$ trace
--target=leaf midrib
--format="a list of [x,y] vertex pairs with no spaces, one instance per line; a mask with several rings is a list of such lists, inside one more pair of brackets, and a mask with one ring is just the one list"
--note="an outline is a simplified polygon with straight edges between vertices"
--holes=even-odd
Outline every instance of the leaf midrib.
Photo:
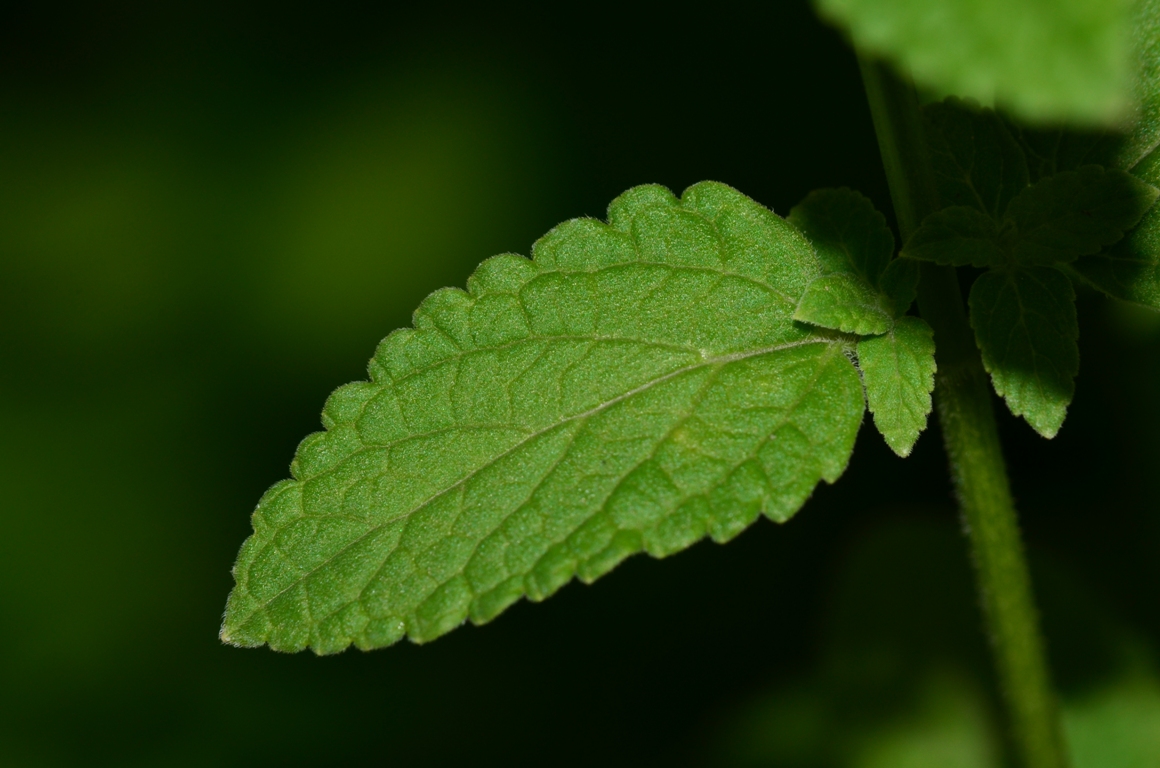
[[[593,416],[613,406],[678,376],[710,366],[727,364],[808,345],[817,344],[835,345],[833,339],[811,338],[765,348],[704,359],[699,362],[672,371],[584,412],[567,417],[530,434],[513,446],[473,470],[462,478],[407,511],[376,524],[346,544],[342,548],[296,579],[267,600],[258,605],[243,618],[232,623],[236,626],[242,626],[259,613],[268,609],[271,604],[289,591],[306,582],[314,575],[355,546],[387,525],[410,516],[444,495],[457,489],[485,469],[509,455],[530,441],[564,424]],[[271,528],[270,545],[277,529]],[[250,573],[248,568],[246,573],[247,591]],[[223,634],[223,640],[229,641],[229,634]]]

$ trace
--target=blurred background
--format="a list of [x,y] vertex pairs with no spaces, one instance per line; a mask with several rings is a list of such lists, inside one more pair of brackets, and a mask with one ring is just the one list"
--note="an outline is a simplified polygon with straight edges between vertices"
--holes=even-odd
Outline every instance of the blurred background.
[[[666,562],[638,556],[593,586],[571,585],[542,605],[519,604],[486,628],[465,627],[434,643],[323,658],[223,647],[216,638],[235,556],[260,493],[281,477],[332,388],[359,377],[378,340],[400,325],[431,289],[463,284],[475,264],[494,253],[521,252],[559,220],[596,215],[627,186],[657,181],[678,191],[701,179],[723,180],[783,214],[812,188],[846,185],[865,191],[890,217],[890,202],[853,54],[801,1],[687,10],[559,3],[536,11],[489,6],[215,3],[31,5],[0,10],[0,766],[273,766],[375,764],[858,766],[989,768],[1005,761],[1006,742],[936,427],[904,463],[864,427],[851,469],[784,527],[762,521],[725,548],[706,542]],[[1060,437],[1048,443],[998,409],[1078,768],[1160,766],[1160,471],[1160,317],[1086,294],[1080,301],[1083,364],[1075,404]]]

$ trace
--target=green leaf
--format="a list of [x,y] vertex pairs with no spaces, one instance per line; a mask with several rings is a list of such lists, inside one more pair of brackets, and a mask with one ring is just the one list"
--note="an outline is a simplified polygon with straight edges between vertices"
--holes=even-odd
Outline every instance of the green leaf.
[[919,435],[925,428],[932,405],[931,400],[936,369],[933,330],[926,322],[916,317],[903,317],[898,319],[892,330],[884,335],[860,340],[856,348],[869,406],[876,426],[894,452],[903,458],[909,455]]
[[792,321],[796,300],[820,271],[812,248],[793,226],[729,187],[705,182],[688,189],[679,201],[662,187],[636,187],[611,204],[608,224],[584,218],[562,224],[535,244],[532,260],[507,254],[484,261],[463,290],[434,292],[415,313],[415,327],[388,335],[369,364],[371,380],[340,387],[322,412],[326,431],[305,438],[291,467],[292,477],[266,492],[253,516],[254,532],[239,553],[221,637],[232,644],[326,653],[388,645],[404,637],[428,641],[468,620],[483,624],[523,596],[541,601],[576,576],[590,582],[636,551],[665,557],[705,537],[727,541],[763,514],[779,522],[793,515],[820,480],[835,481],[848,461],[864,408],[862,386],[841,342]]
[[1071,0],[1065,4],[1035,0],[815,0],[822,14],[845,27],[859,49],[889,58],[911,72],[918,83],[937,91],[971,97],[986,103],[993,100],[1021,117],[1037,121],[1054,120],[1107,124],[1123,116],[1131,101],[1131,4],[1126,0]]
[[906,314],[916,297],[919,278],[919,262],[910,258],[898,257],[891,262],[879,280],[880,291],[889,299],[894,310],[894,316],[899,317]]
[[834,273],[819,278],[811,283],[799,304],[793,316],[795,320],[858,335],[882,334],[889,330],[893,323],[893,311],[880,293],[865,283],[860,277],[847,273]]
[[1014,258],[1023,264],[1044,265],[1072,261],[1081,256],[1094,254],[1122,238],[1125,232],[1135,226],[1160,193],[1156,188],[1123,171],[1089,165],[1048,177],[1029,187],[1011,202],[1007,214],[1016,224],[1018,236],[1013,245]]
[[1046,177],[1065,171],[1075,170],[1085,165],[1104,165],[1113,167],[1117,144],[1117,134],[1100,131],[1084,131],[1061,128],[1046,129],[1028,126],[1008,119],[1007,127],[1023,151],[1028,165],[1030,183],[1035,183]]
[[939,196],[943,207],[958,206],[972,207],[997,219],[1001,218],[1011,200],[1029,184],[1027,163],[1022,150],[995,111],[950,96],[943,102],[926,105],[923,109],[923,119]]
[[[1099,254],[1078,259],[1070,266],[1082,278],[1110,296],[1160,310],[1160,208],[1153,206],[1144,216],[1139,225],[1122,240]],[[1135,170],[1136,175],[1153,184],[1160,184],[1160,153],[1152,152]]]
[[1118,141],[1114,159],[1106,164],[1126,170],[1132,170],[1155,151],[1160,142],[1160,0],[1135,0],[1135,10],[1132,26],[1133,47],[1135,51],[1136,70],[1134,80],[1134,92],[1136,104],[1134,119],[1128,122],[1133,128]]
[[1004,397],[1013,415],[1024,417],[1035,430],[1050,439],[1059,431],[1074,393],[1074,378],[1078,370],[1078,327],[1074,303],[1074,291],[1070,279],[1053,267],[1019,266],[990,270],[975,281],[970,293],[970,319],[986,370],[990,373],[996,392]]
[[859,276],[872,287],[876,287],[880,277],[889,264],[894,251],[894,239],[884,217],[864,195],[846,188],[815,190],[790,211],[789,220],[802,231],[815,247],[824,273],[851,272]]
[[884,217],[864,195],[846,188],[815,190],[790,211],[789,221],[799,228],[815,246],[824,273],[845,273],[851,277],[834,277],[816,282],[804,296],[795,317],[799,320],[852,333],[883,333],[890,328],[889,318],[904,314],[914,300],[918,281],[917,263],[908,260],[892,259],[894,239]]
[[1075,170],[1084,165],[1094,164],[1131,171],[1153,153],[1160,142],[1160,0],[1136,0],[1132,31],[1132,40],[1135,53],[1136,71],[1133,83],[1135,112],[1118,127],[1127,130],[1088,131],[1062,126],[1049,127],[1029,126],[1016,120],[1008,120],[1007,125],[1025,152],[1031,173],[1031,183],[1066,170]]
[[970,265],[981,267],[1004,264],[1007,259],[1001,240],[999,226],[992,217],[974,208],[963,206],[956,206],[943,209],[927,216],[905,244],[902,255],[914,259],[924,260],[946,265],[961,266]]

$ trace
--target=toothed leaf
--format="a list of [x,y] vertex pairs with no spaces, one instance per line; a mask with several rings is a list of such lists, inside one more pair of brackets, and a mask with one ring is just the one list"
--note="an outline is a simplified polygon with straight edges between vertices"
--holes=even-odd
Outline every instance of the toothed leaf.
[[1013,256],[1020,264],[1043,265],[1072,261],[1081,256],[1092,255],[1121,239],[1126,231],[1136,225],[1160,193],[1155,187],[1124,171],[1089,165],[1048,177],[1029,187],[1012,201],[1008,209],[1008,217],[1015,222],[1018,234],[1013,245]]
[[935,366],[933,331],[926,322],[916,317],[901,317],[886,335],[859,340],[857,352],[869,406],[875,425],[893,451],[904,458],[909,455],[920,433],[925,429],[932,405],[931,396],[934,385]]
[[893,323],[892,308],[880,293],[868,285],[860,278],[849,273],[834,273],[819,278],[811,283],[794,313],[795,320],[827,328],[860,335],[885,333]]
[[835,481],[846,465],[864,410],[861,382],[841,343],[792,320],[796,300],[821,272],[812,248],[793,226],[729,187],[704,182],[677,199],[662,187],[636,187],[611,204],[608,224],[583,218],[562,224],[535,244],[531,260],[509,254],[486,261],[468,281],[468,292],[446,289],[433,293],[415,313],[415,327],[388,335],[369,365],[371,380],[340,387],[322,412],[325,431],[305,438],[292,465],[292,478],[269,489],[253,515],[254,532],[240,552],[221,637],[230,643],[325,653],[388,645],[402,638],[429,641],[468,620],[486,623],[522,596],[541,601],[575,577],[591,582],[637,551],[664,557],[706,537],[725,542],[763,514],[779,522],[792,517],[820,480]]
[[[1154,204],[1144,215],[1137,226],[1120,241],[1096,255],[1081,257],[1070,265],[1085,280],[1110,296],[1160,310],[1160,209]],[[1150,184],[1160,187],[1160,154],[1153,143],[1152,149],[1132,167],[1132,175]],[[1160,56],[1160,44],[1156,44],[1154,53]],[[1144,132],[1148,126],[1141,126],[1137,132]],[[1150,127],[1154,131],[1159,130],[1154,122]],[[1160,0],[1155,5],[1160,13]],[[1153,68],[1160,67],[1159,63],[1153,62]],[[1152,23],[1160,26],[1160,18]],[[1160,118],[1159,105],[1155,117]]]
[[1011,200],[1029,184],[1029,174],[1024,153],[1003,122],[993,110],[951,97],[942,102],[923,107],[924,126],[940,201],[943,207],[967,206],[998,219],[1002,216]]
[[970,319],[986,370],[990,373],[996,392],[1005,399],[1012,413],[1023,417],[1041,435],[1051,438],[1059,431],[1074,393],[1074,378],[1078,370],[1078,327],[1074,302],[1075,294],[1070,280],[1058,269],[1038,266],[1026,267],[1020,266],[990,270],[975,281],[970,293]]
[[872,287],[876,287],[880,277],[890,262],[894,249],[894,239],[884,217],[864,195],[846,188],[815,190],[790,211],[789,220],[803,232],[815,247],[824,272],[850,272],[859,276]]

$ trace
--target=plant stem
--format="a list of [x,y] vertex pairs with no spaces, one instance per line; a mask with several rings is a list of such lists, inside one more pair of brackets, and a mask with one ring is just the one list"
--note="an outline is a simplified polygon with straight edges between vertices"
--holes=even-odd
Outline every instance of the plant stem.
[[[1022,765],[1028,768],[1064,768],[1068,765],[1029,576],[992,405],[991,391],[968,322],[955,269],[923,262],[918,297],[920,313],[934,327],[938,366],[934,397],[950,463],[952,479],[972,550],[977,584],[988,625],[996,667],[1008,709],[1013,740]],[[904,243],[926,215],[937,209],[937,192],[921,121],[918,98],[913,85],[900,79],[884,64],[862,58],[861,68],[900,230]]]

